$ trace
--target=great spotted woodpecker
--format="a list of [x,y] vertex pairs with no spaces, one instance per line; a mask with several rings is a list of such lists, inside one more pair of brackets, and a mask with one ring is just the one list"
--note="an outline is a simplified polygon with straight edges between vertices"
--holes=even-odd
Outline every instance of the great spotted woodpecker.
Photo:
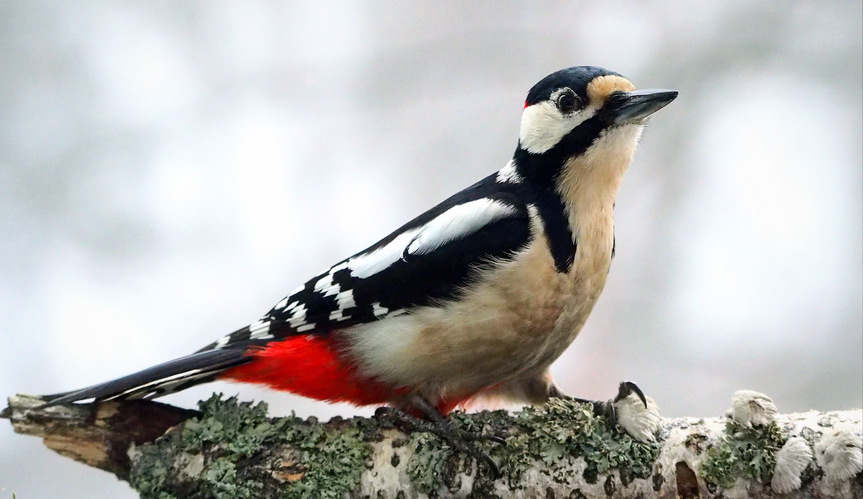
[[384,404],[415,413],[446,415],[456,406],[480,395],[494,395],[536,404],[560,393],[550,380],[548,368],[577,336],[604,286],[614,250],[613,206],[620,182],[629,165],[647,117],[675,99],[676,90],[637,90],[627,78],[602,68],[585,66],[563,69],[542,79],[529,91],[524,105],[517,148],[511,160],[500,170],[456,194],[412,220],[367,249],[341,261],[294,290],[259,320],[191,354],[103,384],[46,397],[48,406],[79,401],[156,397],[216,379],[256,383],[319,400],[348,402],[359,405]]

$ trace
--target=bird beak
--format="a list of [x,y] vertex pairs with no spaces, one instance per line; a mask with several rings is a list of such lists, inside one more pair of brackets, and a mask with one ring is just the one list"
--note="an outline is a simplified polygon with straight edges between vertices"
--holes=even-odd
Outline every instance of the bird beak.
[[606,123],[615,125],[631,123],[639,123],[647,117],[664,107],[677,97],[678,92],[674,90],[651,89],[628,92],[617,92],[609,96],[599,115]]

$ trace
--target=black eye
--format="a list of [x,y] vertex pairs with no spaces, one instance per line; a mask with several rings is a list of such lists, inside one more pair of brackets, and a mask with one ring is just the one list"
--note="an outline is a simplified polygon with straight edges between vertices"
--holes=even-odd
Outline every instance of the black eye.
[[557,98],[556,104],[560,111],[565,114],[568,114],[572,112],[576,109],[578,102],[577,97],[573,94],[569,92],[562,92]]

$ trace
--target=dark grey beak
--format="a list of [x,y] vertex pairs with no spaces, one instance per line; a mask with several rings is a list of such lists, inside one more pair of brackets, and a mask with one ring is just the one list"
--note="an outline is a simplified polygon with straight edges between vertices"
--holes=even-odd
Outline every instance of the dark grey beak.
[[648,89],[629,92],[620,92],[610,95],[599,114],[601,119],[610,124],[639,123],[647,117],[664,107],[677,97],[678,92],[674,90],[654,89]]

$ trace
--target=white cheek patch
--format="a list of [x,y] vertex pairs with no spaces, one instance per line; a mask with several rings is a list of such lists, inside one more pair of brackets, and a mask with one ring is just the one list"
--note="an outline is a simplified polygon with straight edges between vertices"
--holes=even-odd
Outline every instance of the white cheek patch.
[[549,150],[559,143],[562,138],[587,119],[593,116],[596,111],[591,107],[567,116],[562,115],[555,105],[549,101],[543,101],[525,108],[522,115],[520,130],[520,140],[521,148],[531,153],[540,154]]

